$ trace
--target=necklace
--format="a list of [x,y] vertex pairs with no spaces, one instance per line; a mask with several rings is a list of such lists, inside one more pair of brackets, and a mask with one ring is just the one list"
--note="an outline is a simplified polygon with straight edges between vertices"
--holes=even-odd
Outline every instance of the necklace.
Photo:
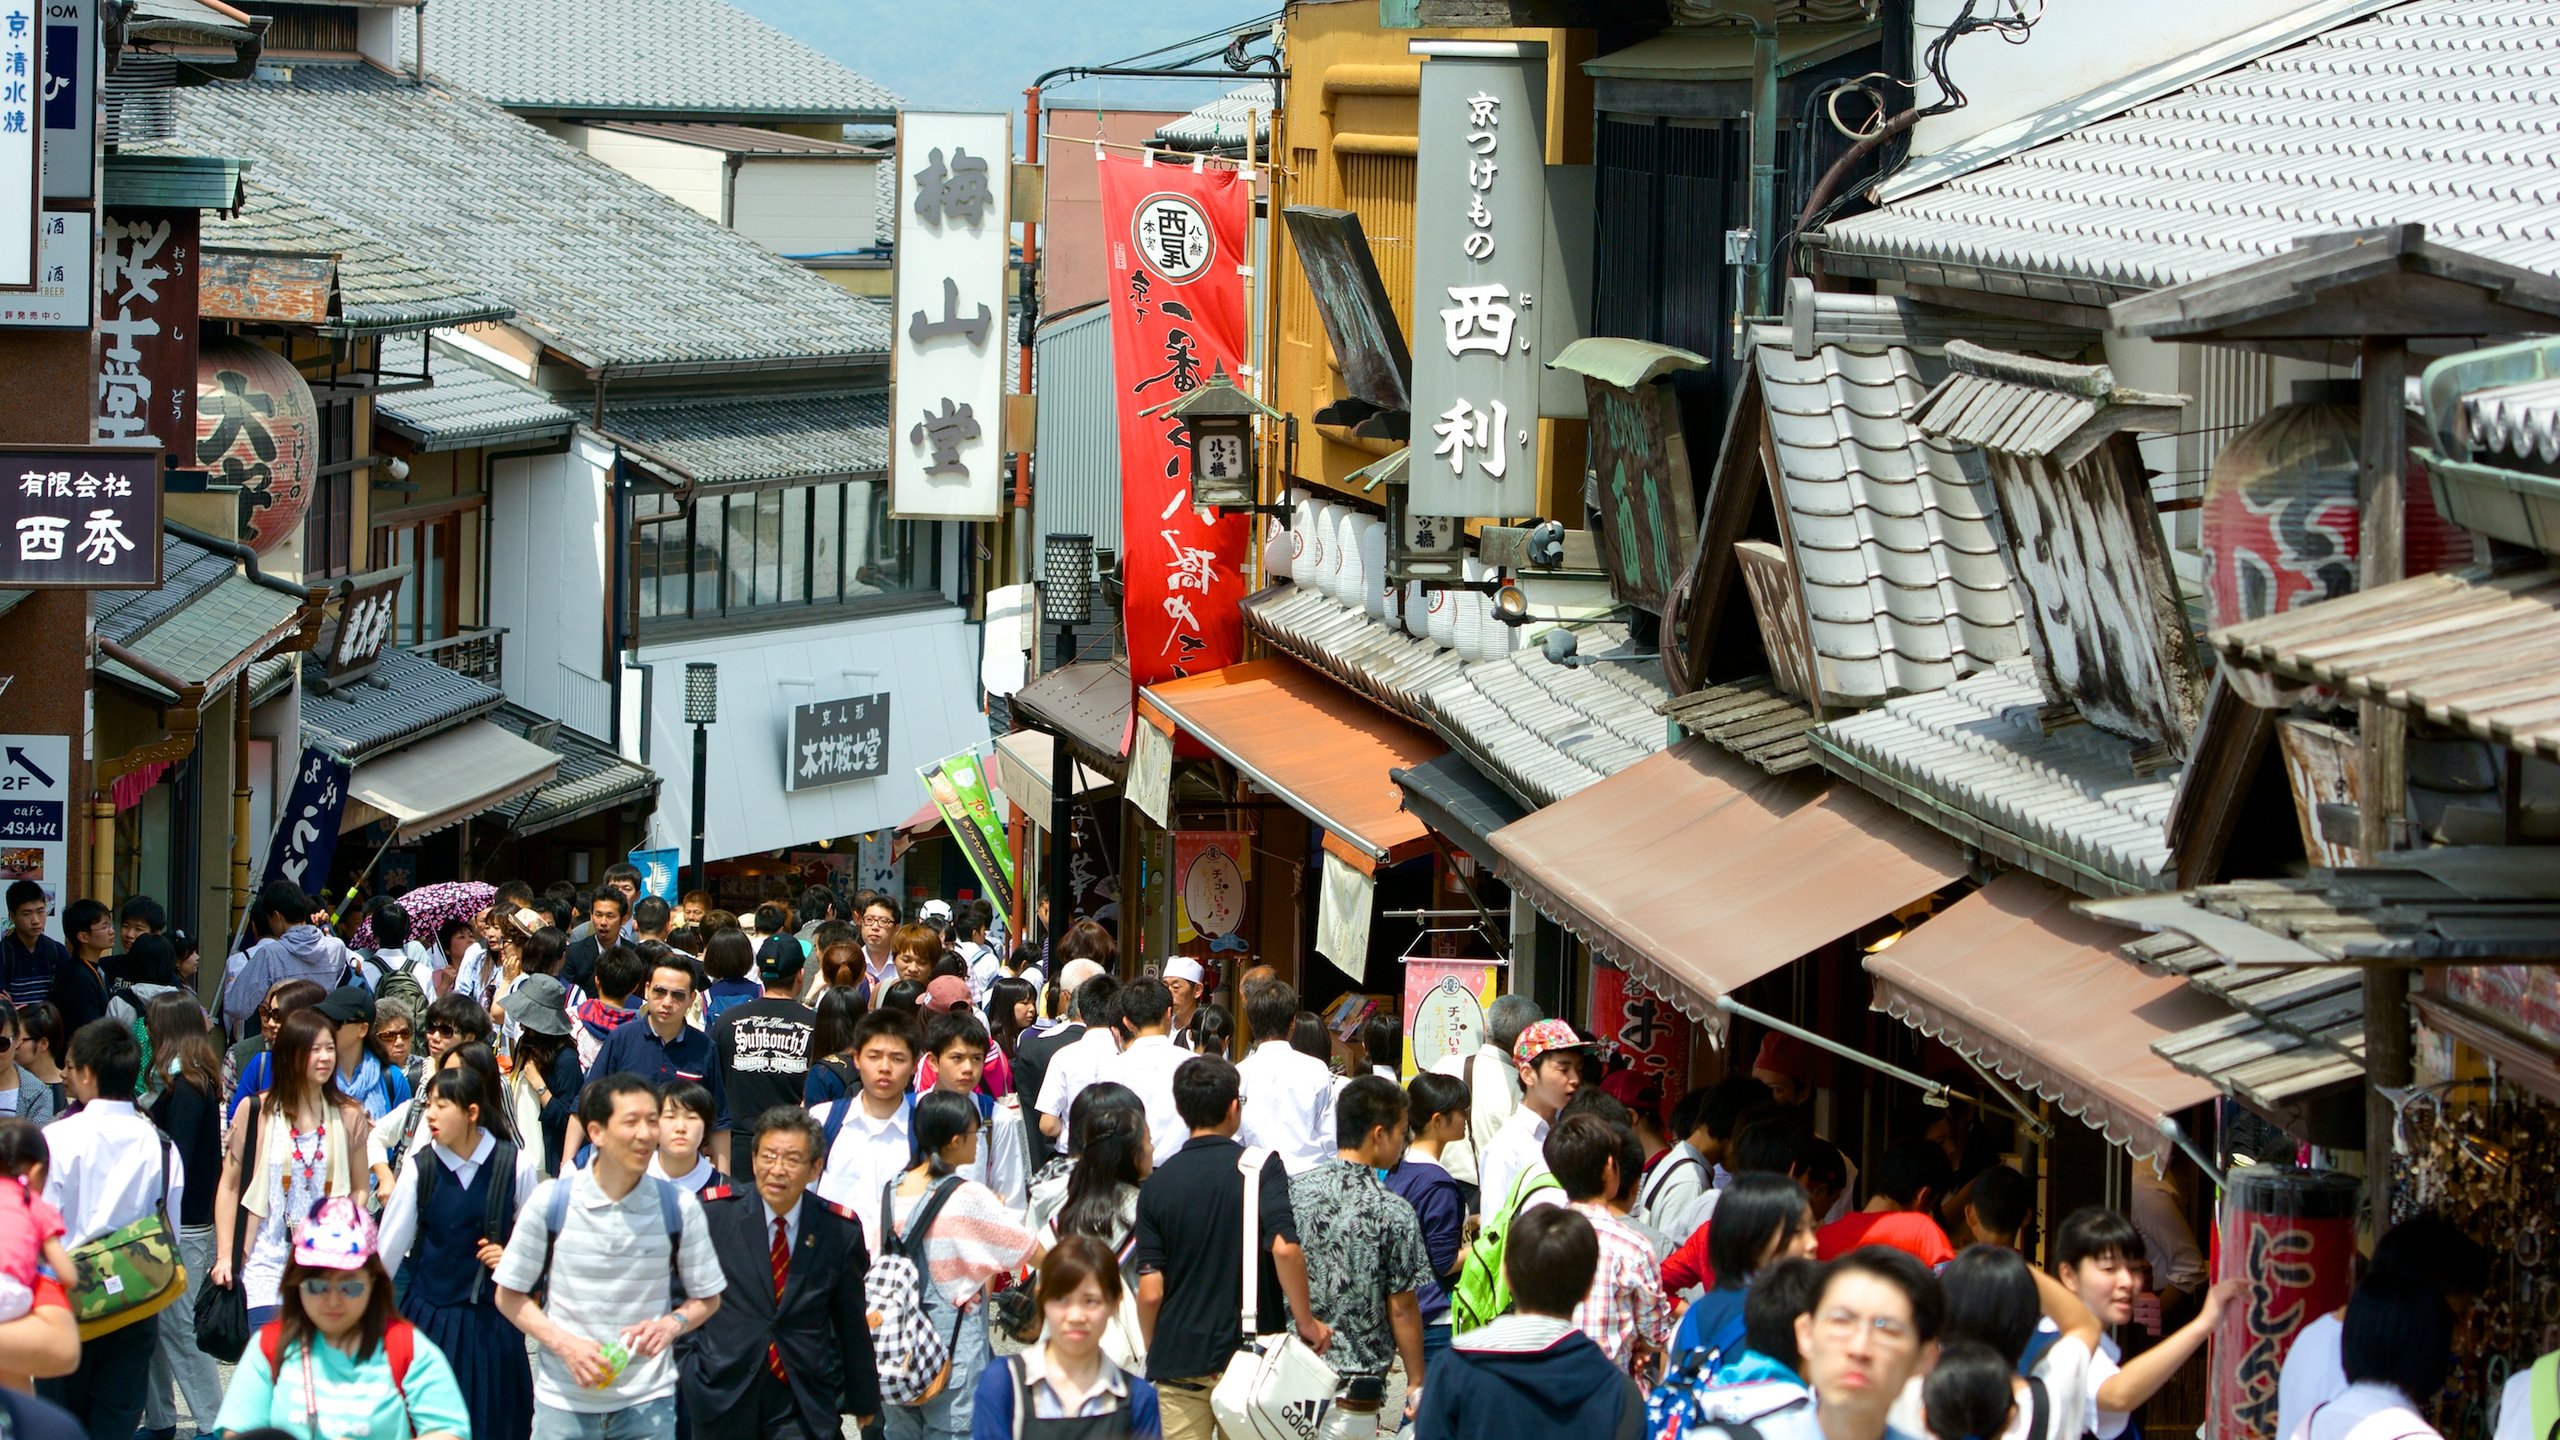
[[324,1120],[318,1124],[314,1133],[314,1152],[306,1158],[302,1149],[300,1133],[289,1130],[292,1164],[300,1168],[305,1187],[315,1184],[318,1167],[325,1158],[327,1128]]

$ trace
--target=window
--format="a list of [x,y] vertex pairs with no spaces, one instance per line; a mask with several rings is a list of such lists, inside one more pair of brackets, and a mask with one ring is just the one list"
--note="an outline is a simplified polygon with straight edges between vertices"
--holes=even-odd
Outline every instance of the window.
[[885,486],[872,480],[834,482],[700,496],[686,509],[667,496],[643,501],[635,533],[636,608],[641,623],[732,619],[769,611],[857,605],[890,597],[934,593],[940,587],[940,525],[928,522],[895,522],[887,519]]
[[376,568],[407,564],[412,573],[400,586],[394,612],[394,644],[406,648],[452,636],[464,627],[463,581],[468,566],[463,553],[466,521],[476,527],[482,502],[477,496],[460,501],[375,515],[371,565]]
[[358,552],[354,531],[354,490],[360,480],[369,479],[369,471],[346,467],[355,457],[355,401],[351,399],[322,399],[318,405],[318,471],[305,513],[303,572],[306,579],[336,578],[350,574],[356,569]]

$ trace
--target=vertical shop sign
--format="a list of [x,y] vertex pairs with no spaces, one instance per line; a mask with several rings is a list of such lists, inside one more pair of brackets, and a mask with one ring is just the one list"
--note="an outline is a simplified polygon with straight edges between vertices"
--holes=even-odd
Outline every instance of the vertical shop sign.
[[99,245],[98,296],[99,367],[95,438],[111,443],[156,438],[173,454],[185,455],[196,439],[199,293],[198,259],[201,216],[193,209],[113,209],[106,212]]
[[1674,1006],[1613,965],[1595,960],[1591,972],[1590,1020],[1594,1034],[1602,1036],[1615,1055],[1626,1060],[1639,1074],[1657,1080],[1667,1096],[1685,1092],[1689,1073],[1691,1029],[1687,1020]]
[[61,939],[61,910],[71,882],[68,855],[68,816],[72,778],[70,742],[64,735],[0,734],[0,883],[35,882],[43,888],[50,907],[49,932]]
[[97,0],[43,0],[42,195],[47,200],[87,200],[93,198],[95,167],[94,149],[98,53]]
[[1405,962],[1404,1016],[1407,1050],[1404,1074],[1412,1076],[1451,1056],[1473,1056],[1486,1041],[1485,1011],[1500,993],[1500,965],[1482,959],[1413,959]]
[[1539,294],[1544,288],[1546,210],[1543,129],[1545,46],[1537,42],[1412,41],[1410,51],[1426,57],[1420,85],[1414,263],[1413,457],[1408,505],[1414,515],[1505,517],[1533,515],[1537,509],[1536,431],[1542,386]]
[[42,52],[44,33],[38,0],[0,0],[0,290],[32,290],[38,283],[37,264],[45,71]]
[[1125,622],[1130,671],[1136,687],[1215,670],[1241,659],[1241,604],[1250,528],[1242,516],[1197,512],[1190,504],[1188,429],[1181,420],[1139,415],[1196,389],[1222,365],[1232,374],[1250,376],[1242,276],[1252,187],[1234,168],[1161,165],[1107,154],[1098,162],[1112,314],[1122,473]]
[[341,830],[351,769],[345,762],[320,749],[304,749],[289,800],[278,814],[261,873],[260,888],[280,880],[291,881],[307,894],[316,894],[325,886]]
[[1011,158],[1010,119],[1006,114],[902,111],[898,118],[893,313],[891,514],[898,519],[994,520],[1003,512],[1003,426]]
[[1173,875],[1179,907],[1175,940],[1177,953],[1192,947],[1208,955],[1248,950],[1248,943],[1241,932],[1250,909],[1247,864],[1249,836],[1237,831],[1173,832]]
[[2283,1440],[2276,1432],[2278,1381],[2284,1357],[2303,1325],[2345,1303],[2353,1282],[2358,1187],[2353,1178],[2337,1173],[2264,1166],[2234,1170],[2222,1202],[2216,1251],[2217,1280],[2241,1275],[2253,1282],[2248,1301],[2228,1306],[2213,1340],[2214,1364],[2204,1431],[2227,1440]]
[[988,784],[982,761],[973,751],[965,751],[923,768],[919,773],[948,828],[999,911],[1009,912],[1013,906],[1015,878],[1012,858],[994,794]]

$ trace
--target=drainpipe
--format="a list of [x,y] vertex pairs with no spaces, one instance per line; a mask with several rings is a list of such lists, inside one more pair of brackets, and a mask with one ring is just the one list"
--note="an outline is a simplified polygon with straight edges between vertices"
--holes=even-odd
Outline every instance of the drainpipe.
[[1718,8],[1747,20],[1753,32],[1753,83],[1750,122],[1751,195],[1744,263],[1747,280],[1742,293],[1748,315],[1767,316],[1778,314],[1774,259],[1777,223],[1778,49],[1774,0],[1723,0]]
[[253,796],[249,770],[250,723],[250,681],[246,669],[235,679],[232,760],[233,777],[230,870],[232,905],[227,933],[240,935],[249,899],[251,853],[251,809]]

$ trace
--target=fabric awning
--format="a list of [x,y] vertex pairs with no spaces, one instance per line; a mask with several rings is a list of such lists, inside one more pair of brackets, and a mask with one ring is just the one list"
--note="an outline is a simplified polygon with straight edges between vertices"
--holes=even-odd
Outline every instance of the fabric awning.
[[1129,727],[1135,692],[1128,667],[1116,661],[1078,661],[1031,678],[1009,701],[1018,718],[1047,732],[1065,735],[1086,761],[1115,783],[1123,780],[1130,741]]
[[1272,658],[1146,687],[1146,707],[1194,738],[1259,788],[1286,802],[1329,833],[1328,845],[1360,869],[1409,858],[1429,848],[1422,819],[1405,811],[1389,772],[1440,757],[1446,749],[1428,733],[1369,704],[1293,660]]
[[2171,1145],[2158,1128],[2159,1119],[2213,1099],[2221,1092],[2212,1080],[2182,1072],[2152,1050],[2155,1041],[2232,1015],[2230,1009],[2190,989],[2184,977],[2150,974],[2118,955],[2123,930],[2072,911],[2073,894],[2031,875],[2014,871],[2000,877],[1863,962],[1878,984],[1873,1004],[2004,1077],[2036,1092],[2141,1158],[2164,1157]]
[[395,824],[398,840],[405,843],[515,799],[555,778],[561,757],[482,718],[361,762],[351,776],[344,831],[387,818]]
[[1462,756],[1453,753],[1411,768],[1392,771],[1390,777],[1402,793],[1402,805],[1432,830],[1446,836],[1479,860],[1491,864],[1496,856],[1489,838],[1491,833],[1524,817],[1527,811],[1498,784]]
[[1773,777],[1704,741],[1692,739],[1493,833],[1498,875],[1553,918],[1701,1022],[1716,1023],[1715,999],[1964,876],[1962,855],[1939,833],[1845,786],[1829,786],[1808,771]]
[[[1054,736],[1027,729],[1000,736],[994,741],[993,769],[998,789],[1034,826],[1046,832],[1049,826],[1054,802],[1052,781],[1058,744]],[[1071,782],[1072,798],[1112,786],[1113,779],[1078,761]]]

